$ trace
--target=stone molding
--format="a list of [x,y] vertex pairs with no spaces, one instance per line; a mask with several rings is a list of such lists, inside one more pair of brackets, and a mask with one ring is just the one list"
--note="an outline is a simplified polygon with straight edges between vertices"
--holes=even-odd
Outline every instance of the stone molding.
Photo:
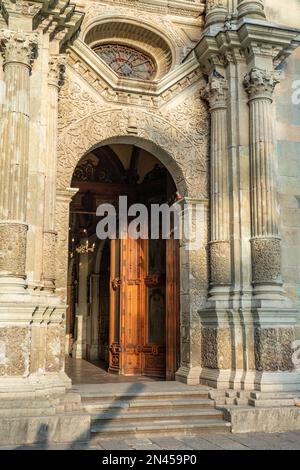
[[238,12],[238,16],[239,18],[246,17],[264,19],[266,18],[264,0],[238,0],[238,4],[237,8]]

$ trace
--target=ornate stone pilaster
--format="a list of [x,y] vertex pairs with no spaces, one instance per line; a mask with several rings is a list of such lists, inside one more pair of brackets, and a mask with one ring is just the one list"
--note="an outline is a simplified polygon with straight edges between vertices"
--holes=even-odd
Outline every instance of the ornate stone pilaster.
[[55,231],[55,214],[56,192],[56,173],[57,151],[57,141],[58,101],[58,96],[59,88],[63,81],[63,76],[65,68],[65,56],[51,56],[49,61],[48,84],[48,107],[47,130],[47,151],[45,187],[44,227],[43,240],[43,277],[44,289],[52,291],[55,289],[55,252],[57,235]]
[[56,197],[56,216],[55,220],[57,236],[56,251],[56,262],[55,266],[56,290],[65,303],[67,299],[67,288],[68,266],[68,253],[69,245],[68,247],[69,237],[69,216],[70,202],[77,192],[79,190],[75,188],[68,188],[65,190],[57,190]]
[[205,22],[206,26],[210,26],[212,25],[219,24],[223,26],[227,16],[228,12],[227,4],[227,0],[208,0],[206,3],[206,13]]
[[238,13],[238,18],[247,17],[261,19],[266,19],[264,0],[238,0],[238,7],[237,5]]
[[255,295],[268,292],[275,294],[281,291],[282,282],[281,277],[281,242],[278,230],[278,215],[276,190],[275,149],[274,122],[272,103],[273,92],[278,80],[275,73],[262,70],[256,68],[251,70],[244,80],[244,84],[249,97],[250,117],[250,167],[251,215],[252,237],[251,241],[252,257],[252,278]]
[[23,284],[19,279],[25,279],[26,245],[27,231],[26,218],[28,163],[29,143],[29,124],[30,76],[31,66],[37,44],[37,38],[35,34],[2,30],[0,34],[0,41],[4,64],[5,102],[3,108],[3,120],[1,129],[0,156],[1,165],[0,182],[0,198],[1,202],[0,213],[0,276],[1,284],[5,284],[7,289],[8,275],[10,286]]
[[[191,384],[199,384],[201,369],[201,330],[198,310],[205,305],[207,296],[208,286],[208,279],[207,240],[208,206],[207,201],[203,201],[195,199],[185,198],[179,203],[182,207],[182,214],[185,213],[188,218],[183,217],[182,219],[184,226],[190,219],[189,226],[193,228],[193,232],[186,233],[183,227],[185,235],[182,239],[180,245],[180,260],[181,264],[180,281],[180,294],[181,316],[180,320],[181,330],[181,365],[176,375],[176,379],[185,383]],[[194,234],[199,239],[195,240]]]
[[219,74],[215,72],[210,78],[206,93],[206,98],[209,102],[211,115],[211,200],[211,229],[210,252],[211,278],[211,295],[213,296],[218,293],[231,284],[231,265],[229,223],[229,175],[228,160],[227,137],[227,101],[228,85],[226,80]]

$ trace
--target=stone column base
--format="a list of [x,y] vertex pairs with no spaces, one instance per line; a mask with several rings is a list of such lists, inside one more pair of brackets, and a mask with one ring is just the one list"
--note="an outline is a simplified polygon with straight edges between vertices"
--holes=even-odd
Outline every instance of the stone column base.
[[200,383],[200,379],[201,367],[197,366],[193,367],[194,366],[181,366],[177,372],[176,371],[175,377],[176,381],[184,383],[190,385],[197,385]]

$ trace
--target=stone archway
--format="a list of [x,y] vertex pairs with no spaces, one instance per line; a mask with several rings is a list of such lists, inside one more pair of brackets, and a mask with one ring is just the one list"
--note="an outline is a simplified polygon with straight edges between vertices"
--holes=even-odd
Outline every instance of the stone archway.
[[207,236],[207,190],[206,153],[186,134],[174,122],[176,115],[172,120],[160,115],[147,111],[126,108],[101,109],[96,113],[85,116],[63,129],[59,137],[57,179],[57,210],[56,217],[58,237],[57,242],[57,258],[56,267],[57,291],[61,298],[66,302],[66,291],[69,218],[69,204],[75,190],[70,188],[73,172],[80,159],[86,154],[99,146],[115,143],[129,143],[137,145],[151,153],[161,161],[168,170],[173,178],[177,188],[186,203],[192,206],[200,202],[205,205],[205,242],[201,248],[196,251],[188,251],[185,246],[181,246],[180,263],[181,291],[181,368],[178,375],[178,379],[191,383],[199,383],[199,377],[201,357],[200,344],[200,324],[198,311],[205,302],[208,285],[208,270],[206,246]]

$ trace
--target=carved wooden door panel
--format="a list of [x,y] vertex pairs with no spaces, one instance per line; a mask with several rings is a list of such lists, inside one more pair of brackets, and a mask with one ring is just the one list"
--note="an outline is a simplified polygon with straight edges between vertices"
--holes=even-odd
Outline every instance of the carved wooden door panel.
[[128,376],[141,375],[164,378],[174,379],[177,363],[177,356],[178,298],[178,253],[176,241],[154,240],[135,240],[128,238],[124,240],[111,240],[111,265],[110,270],[111,278],[110,313],[110,352],[109,371]]

